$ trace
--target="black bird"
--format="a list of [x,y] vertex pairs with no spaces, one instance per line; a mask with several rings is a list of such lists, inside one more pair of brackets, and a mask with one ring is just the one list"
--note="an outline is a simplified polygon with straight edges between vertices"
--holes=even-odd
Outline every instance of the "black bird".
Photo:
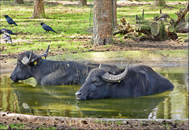
[[52,31],[56,33],[58,33],[54,31],[51,27],[47,25],[42,22],[40,23],[42,27],[46,32]]
[[17,24],[12,20],[13,19],[8,16],[9,15],[4,15],[4,16],[6,19],[6,21],[10,24],[8,25],[13,24],[15,24],[17,27]]
[[11,39],[9,32],[8,34],[6,30],[3,30],[3,34],[4,32],[3,37],[7,44],[7,40],[10,44],[14,44],[13,43]]
[[8,31],[6,32],[12,35],[16,35],[18,34],[14,33],[10,30],[4,28],[0,30],[0,34],[1,34],[5,33],[2,31],[4,30]]

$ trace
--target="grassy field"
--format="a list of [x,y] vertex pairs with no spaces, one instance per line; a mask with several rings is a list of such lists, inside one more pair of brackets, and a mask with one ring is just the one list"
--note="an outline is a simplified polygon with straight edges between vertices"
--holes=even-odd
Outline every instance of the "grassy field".
[[[1,23],[0,24],[1,28],[11,29],[14,32],[18,33],[18,35],[11,35],[14,44],[12,45],[1,42],[1,51],[3,53],[19,52],[29,50],[41,50],[46,49],[47,45],[51,45],[51,48],[62,50],[65,52],[76,51],[80,52],[89,49],[84,47],[86,45],[90,45],[90,38],[84,39],[79,38],[82,37],[87,37],[92,35],[93,15],[92,0],[88,0],[89,6],[81,7],[77,6],[77,4],[69,5],[64,5],[60,3],[48,1],[49,2],[45,2],[45,11],[46,19],[30,19],[33,13],[33,1],[26,0],[24,4],[20,5],[15,5],[13,0],[8,0],[4,1],[1,1],[1,16],[0,14]],[[155,7],[152,5],[140,5],[121,7],[117,8],[117,15],[118,23],[120,23],[119,18],[125,17],[130,24],[134,24],[135,20],[135,15],[141,15],[143,9],[145,9],[145,19],[153,19],[154,15],[159,14],[159,10],[162,9],[163,13],[168,13],[173,19],[178,17],[174,14],[181,8],[185,8],[185,5],[181,4],[177,5],[173,5],[165,7]],[[48,25],[52,27],[54,30],[58,32],[57,34],[52,32],[47,33],[41,28],[40,22],[43,22]],[[19,26],[10,26],[6,21],[3,15],[8,14]],[[174,0],[166,0],[166,2],[179,2]],[[187,0],[178,0],[181,2],[185,2]],[[1,36],[1,40],[2,42],[2,34]],[[123,37],[118,35],[117,37]]]

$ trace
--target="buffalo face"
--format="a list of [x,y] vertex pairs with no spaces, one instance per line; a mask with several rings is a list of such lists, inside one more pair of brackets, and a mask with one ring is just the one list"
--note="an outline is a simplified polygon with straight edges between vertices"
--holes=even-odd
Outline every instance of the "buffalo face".
[[20,54],[17,60],[17,65],[10,77],[12,81],[17,82],[19,80],[24,80],[29,78],[32,77],[31,72],[31,67],[29,65],[25,65],[24,59],[28,59],[30,56],[30,52],[25,52],[21,54]]
[[86,77],[86,82],[84,83],[80,89],[80,90],[75,93],[77,99],[80,100],[92,99],[103,98],[106,93],[106,89],[105,85],[106,83],[102,80],[100,75],[101,73],[105,73],[103,68],[102,70],[97,68],[98,69],[95,69],[91,70],[87,78]]
[[17,82],[20,80],[24,80],[29,78],[33,76],[32,73],[32,68],[35,61],[42,57],[45,57],[45,59],[48,53],[49,47],[49,45],[46,51],[43,55],[38,56],[38,55],[33,54],[33,51],[30,52],[28,51],[25,52],[20,54],[18,57],[17,61],[17,65],[10,77],[12,81]]
[[117,75],[113,75],[104,68],[96,68],[90,71],[88,77],[87,76],[86,81],[82,86],[75,94],[77,99],[80,100],[94,99],[98,99],[107,97],[107,95],[112,92],[110,92],[110,88],[114,82],[115,83],[116,83],[120,81],[125,78],[126,75],[128,71],[128,66],[123,73]]

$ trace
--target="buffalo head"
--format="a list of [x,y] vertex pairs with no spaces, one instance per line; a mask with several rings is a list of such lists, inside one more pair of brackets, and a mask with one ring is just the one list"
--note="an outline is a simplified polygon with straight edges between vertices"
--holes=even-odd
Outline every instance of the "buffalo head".
[[98,68],[92,69],[89,73],[87,79],[86,77],[86,81],[82,86],[75,94],[77,99],[82,100],[91,99],[95,99],[104,98],[112,92],[109,91],[109,87],[113,87],[114,83],[117,83],[124,79],[126,77],[128,70],[128,66],[129,66],[128,64],[126,68],[122,73],[115,75],[111,74],[111,72],[108,72],[108,70],[104,68]]
[[27,51],[20,54],[17,59],[17,65],[14,70],[10,77],[12,81],[17,82],[19,80],[24,80],[29,78],[32,77],[32,67],[42,58],[46,58],[48,54],[48,51],[50,46],[48,46],[48,47],[44,54],[42,55],[36,55],[32,52],[34,51]]

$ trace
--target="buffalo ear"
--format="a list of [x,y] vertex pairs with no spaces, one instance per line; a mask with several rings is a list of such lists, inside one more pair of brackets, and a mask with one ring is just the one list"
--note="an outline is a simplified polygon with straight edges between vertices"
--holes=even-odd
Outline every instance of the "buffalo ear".
[[34,59],[33,58],[32,63],[35,65],[37,65],[41,58],[42,57],[38,57]]

